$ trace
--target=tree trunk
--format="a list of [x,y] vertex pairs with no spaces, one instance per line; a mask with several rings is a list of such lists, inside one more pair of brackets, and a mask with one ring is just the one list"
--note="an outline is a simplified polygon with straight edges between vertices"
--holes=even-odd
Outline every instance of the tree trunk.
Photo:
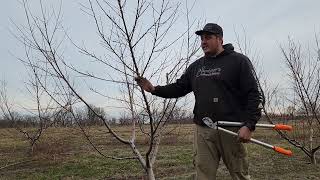
[[314,154],[316,154],[312,152],[313,148],[313,130],[311,125],[310,129],[309,140],[309,147],[311,154],[310,159],[312,164],[314,164],[315,159]]
[[152,166],[148,168],[147,169],[147,179],[150,180],[155,180],[154,172],[153,171]]
[[315,165],[317,163],[316,160],[316,151],[314,152],[312,152],[310,157],[311,163]]
[[310,130],[309,142],[309,146],[311,154],[310,159],[311,163],[315,165],[316,163],[316,151],[313,151],[313,138],[314,132],[312,128],[312,126]]

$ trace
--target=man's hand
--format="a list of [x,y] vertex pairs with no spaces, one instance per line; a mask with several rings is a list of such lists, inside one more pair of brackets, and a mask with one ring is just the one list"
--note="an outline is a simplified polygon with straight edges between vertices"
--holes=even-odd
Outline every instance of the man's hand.
[[135,80],[140,87],[144,90],[151,93],[152,92],[155,90],[154,86],[150,83],[151,82],[146,79],[147,78],[141,77],[135,77]]
[[250,139],[252,135],[252,133],[248,127],[244,126],[243,126],[239,129],[238,133],[238,137],[239,141],[245,143],[249,142]]

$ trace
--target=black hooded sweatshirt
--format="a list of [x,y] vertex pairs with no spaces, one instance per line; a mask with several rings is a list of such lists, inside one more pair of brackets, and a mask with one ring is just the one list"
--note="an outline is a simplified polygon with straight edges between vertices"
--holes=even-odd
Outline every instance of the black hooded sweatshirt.
[[182,76],[174,83],[163,86],[156,86],[152,94],[158,96],[165,98],[176,98],[184,96],[192,91],[195,97],[194,116],[194,121],[196,124],[204,126],[202,118],[209,117],[215,121],[223,121],[244,122],[247,127],[252,131],[255,129],[255,125],[261,116],[261,109],[263,105],[263,95],[259,87],[253,67],[249,59],[242,54],[235,52],[232,44],[226,44],[223,51],[215,57],[213,56],[205,56],[197,60],[190,65]]

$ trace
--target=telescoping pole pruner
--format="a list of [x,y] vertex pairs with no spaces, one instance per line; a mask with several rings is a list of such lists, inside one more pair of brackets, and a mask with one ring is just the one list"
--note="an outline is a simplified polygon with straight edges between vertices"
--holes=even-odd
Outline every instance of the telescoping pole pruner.
[[[204,117],[202,120],[207,126],[213,129],[216,129],[235,136],[238,136],[238,134],[234,132],[221,127],[220,126],[238,127],[243,125],[243,123],[239,122],[219,121],[215,122],[214,123],[212,119],[208,117]],[[292,152],[283,148],[271,145],[261,141],[251,138],[249,141],[256,144],[260,145],[267,148],[272,149],[277,152],[285,155],[290,156],[292,155]],[[292,130],[292,126],[280,124],[274,124],[276,125],[270,124],[256,124],[256,127],[269,128],[271,128],[277,130],[285,130],[290,131]]]

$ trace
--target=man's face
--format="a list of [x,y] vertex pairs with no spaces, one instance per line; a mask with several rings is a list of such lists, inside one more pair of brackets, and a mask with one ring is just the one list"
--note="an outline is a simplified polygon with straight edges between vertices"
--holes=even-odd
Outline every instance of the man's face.
[[212,34],[204,34],[202,35],[201,36],[201,46],[203,50],[203,51],[206,55],[211,54],[215,55],[218,52],[219,48],[222,44],[222,38]]

